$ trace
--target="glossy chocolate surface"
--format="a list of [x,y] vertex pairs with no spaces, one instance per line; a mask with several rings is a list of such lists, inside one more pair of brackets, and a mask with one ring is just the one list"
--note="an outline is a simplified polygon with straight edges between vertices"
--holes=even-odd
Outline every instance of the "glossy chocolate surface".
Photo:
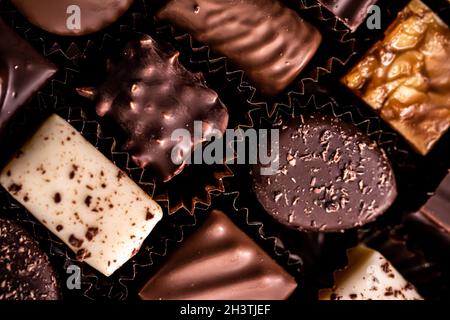
[[447,233],[450,234],[450,175],[449,173],[442,182],[438,188],[435,193],[420,210],[422,214],[441,228]]
[[343,78],[343,83],[361,97],[412,145],[421,154],[426,155],[450,126],[450,29],[431,10],[418,0],[413,0],[399,15],[396,20],[387,31],[385,39],[377,43],[362,60],[348,75]]
[[253,166],[252,175],[253,189],[259,201],[269,214],[285,225],[302,230],[317,231],[339,231],[363,225],[374,220],[388,209],[395,199],[397,194],[394,174],[387,158],[383,151],[363,133],[353,125],[345,122],[339,118],[318,114],[311,114],[283,120],[277,126],[280,130],[280,169],[275,176],[260,176],[260,165]]
[[297,285],[294,279],[285,271],[242,231],[222,212],[215,210],[210,212],[208,218],[198,230],[183,242],[180,246],[168,259],[160,270],[150,280],[140,292],[140,297],[145,300],[175,300],[272,300],[286,299],[293,292]]
[[[228,114],[227,109],[220,100],[216,92],[206,87],[202,74],[194,74],[186,70],[178,61],[178,52],[165,52],[150,36],[144,36],[138,41],[132,42],[124,49],[122,61],[112,66],[105,82],[99,90],[97,109],[97,114],[113,119],[125,132],[128,138],[125,148],[132,155],[132,159],[141,167],[145,167],[153,173],[157,179],[167,181],[182,171],[186,164],[186,160],[194,149],[202,144],[214,131],[223,134],[228,124]],[[191,143],[182,147],[177,155],[178,164],[172,161],[172,150],[180,142],[171,138],[176,129],[186,129],[191,135]],[[194,121],[202,121],[201,132],[203,136],[199,142],[194,135]]]
[[[35,25],[51,33],[66,36],[77,36],[84,35],[95,32],[105,28],[120,18],[130,7],[134,0],[37,0],[12,0],[12,2],[23,15],[31,22]],[[80,25],[76,24],[78,14]]]
[[[448,174],[438,187],[434,194],[419,211],[409,216],[407,221],[413,228],[417,230],[422,239],[428,241],[433,240],[435,244],[439,243],[446,250],[450,249],[450,174]],[[450,262],[450,256],[446,259]]]
[[354,32],[364,21],[367,16],[369,8],[378,2],[378,0],[319,0],[320,3],[333,13],[345,24]]
[[8,26],[0,19],[0,34],[2,38],[0,42],[0,133],[7,123],[17,112],[22,106],[56,71],[56,67],[39,55],[26,41],[21,38]]
[[281,92],[294,80],[315,54],[321,42],[321,35],[317,29],[297,15],[297,13],[275,0],[171,0],[157,14],[158,18],[169,21],[175,26],[190,33],[194,38],[203,43],[219,54],[227,57],[234,64],[243,70],[254,86],[258,88],[264,95],[275,95]]

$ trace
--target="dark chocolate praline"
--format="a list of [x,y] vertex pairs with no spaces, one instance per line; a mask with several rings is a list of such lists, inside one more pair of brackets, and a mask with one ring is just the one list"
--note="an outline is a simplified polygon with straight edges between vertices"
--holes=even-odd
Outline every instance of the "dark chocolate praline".
[[54,271],[47,256],[39,247],[37,243],[24,229],[14,222],[0,218],[0,300],[56,300],[60,298],[60,294],[56,276]]
[[257,198],[267,212],[284,225],[301,230],[328,232],[339,232],[366,224],[373,221],[390,207],[397,195],[395,177],[385,153],[365,134],[357,129],[357,127],[338,118],[316,113],[282,120],[277,126],[280,131],[280,166],[278,172],[271,176],[261,176],[261,165],[255,165],[251,171],[253,189]]

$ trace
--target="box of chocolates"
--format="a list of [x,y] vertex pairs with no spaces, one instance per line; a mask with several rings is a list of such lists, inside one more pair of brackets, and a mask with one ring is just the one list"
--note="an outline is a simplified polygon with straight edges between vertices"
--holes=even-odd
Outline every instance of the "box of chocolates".
[[450,2],[443,0],[329,0],[125,0],[115,1],[0,0],[0,145],[0,300],[286,300],[290,302],[329,300],[447,300],[450,296],[450,63]]

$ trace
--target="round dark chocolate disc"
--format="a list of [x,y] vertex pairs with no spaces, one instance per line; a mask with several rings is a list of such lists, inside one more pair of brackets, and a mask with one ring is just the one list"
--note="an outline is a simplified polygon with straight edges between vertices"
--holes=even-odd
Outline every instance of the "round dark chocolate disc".
[[261,175],[261,165],[254,165],[251,173],[254,192],[265,210],[283,224],[301,230],[331,232],[341,231],[363,225],[374,220],[391,206],[397,195],[395,179],[392,169],[384,152],[365,134],[357,129],[357,127],[338,118],[319,114],[311,114],[282,120],[279,124],[280,144],[280,167],[276,174],[269,176]]
[[35,0],[12,0],[13,3],[22,14],[33,24],[51,33],[66,36],[77,36],[84,35],[96,32],[105,28],[119,19],[129,8],[134,0]]
[[0,219],[0,300],[57,300],[60,296],[59,289],[54,271],[47,256],[38,246],[35,240],[33,240],[25,230],[15,223],[8,220]]

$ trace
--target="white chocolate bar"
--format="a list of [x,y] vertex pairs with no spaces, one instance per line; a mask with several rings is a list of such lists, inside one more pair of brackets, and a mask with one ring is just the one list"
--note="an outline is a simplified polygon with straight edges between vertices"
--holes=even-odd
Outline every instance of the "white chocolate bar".
[[361,245],[348,251],[348,255],[349,263],[347,269],[335,272],[335,287],[332,289],[325,289],[320,291],[319,296],[320,300],[421,300],[422,298],[411,284],[407,282],[399,272],[378,252]]
[[87,141],[68,123],[57,115],[53,115],[46,121],[32,138],[22,148],[17,155],[4,169],[0,175],[0,184],[18,201],[31,212],[34,216],[73,250],[79,259],[86,262],[106,276],[110,275],[136,254],[144,241],[162,217],[162,211],[159,205],[124,173]]

